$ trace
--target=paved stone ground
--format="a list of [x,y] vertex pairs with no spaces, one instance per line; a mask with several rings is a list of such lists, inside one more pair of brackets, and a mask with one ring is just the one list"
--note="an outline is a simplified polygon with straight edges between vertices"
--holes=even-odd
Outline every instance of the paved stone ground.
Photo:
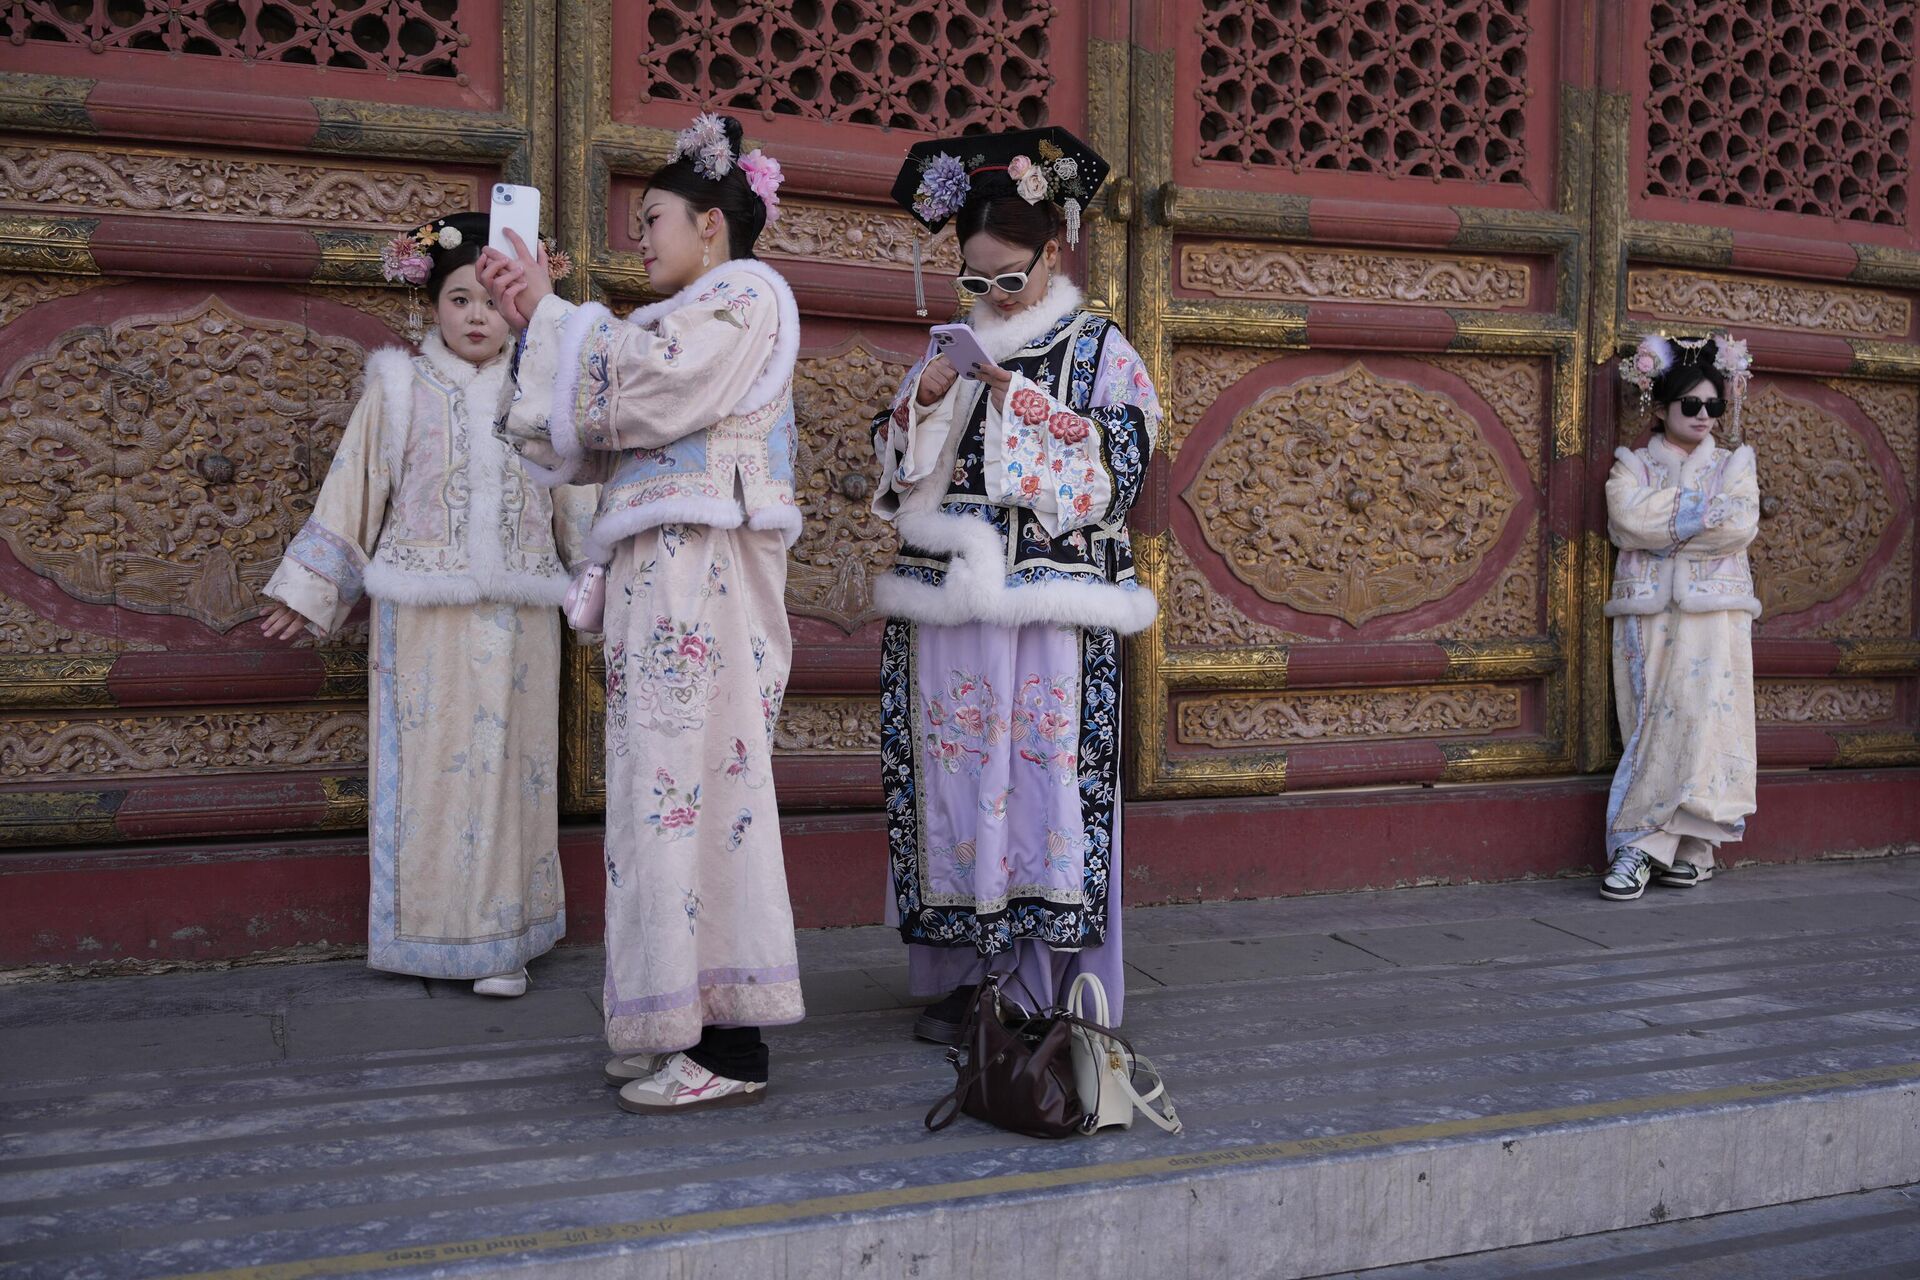
[[[1030,1142],[970,1121],[928,1135],[920,1118],[953,1078],[938,1049],[914,1042],[898,939],[881,929],[820,931],[801,938],[810,1019],[772,1033],[775,1085],[765,1106],[716,1115],[645,1119],[623,1115],[599,1077],[598,950],[564,950],[535,964],[531,994],[510,1002],[336,962],[0,987],[0,1270],[10,1277],[124,1277],[206,1272],[259,1279],[342,1274],[732,1275],[746,1248],[758,1276],[972,1276],[1004,1249],[1004,1234],[967,1216],[982,1205],[1003,1224],[1051,1204],[1069,1226],[1027,1247],[1031,1275],[1300,1275],[1330,1272],[1327,1258],[1412,1259],[1707,1211],[1715,1168],[1749,1205],[1920,1178],[1920,1105],[1845,1135],[1801,1117],[1779,1142],[1742,1139],[1663,1187],[1629,1176],[1680,1114],[1739,1123],[1775,1091],[1840,1090],[1920,1080],[1920,858],[1738,870],[1696,890],[1654,890],[1634,905],[1601,902],[1590,879],[1142,909],[1128,915],[1129,1035],[1165,1068],[1189,1127],[1175,1139],[1147,1126],[1063,1143]],[[1519,1132],[1545,1134],[1537,1150],[1594,1154],[1541,1163],[1536,1201],[1470,1170],[1476,1147],[1443,1177],[1449,1141],[1513,1153]],[[1260,1188],[1232,1172],[1296,1178],[1260,1217],[1219,1207]],[[1087,1241],[1096,1203],[1123,1204],[1134,1228]],[[1383,1275],[1507,1275],[1486,1259],[1448,1262]],[[1439,1208],[1405,1198],[1430,1153]],[[1586,1275],[1600,1255],[1568,1253],[1547,1274]],[[1653,1118],[1632,1135],[1591,1127]],[[1579,1206],[1585,1216],[1548,1223],[1557,1206]],[[1486,1225],[1448,1235],[1448,1215]]]

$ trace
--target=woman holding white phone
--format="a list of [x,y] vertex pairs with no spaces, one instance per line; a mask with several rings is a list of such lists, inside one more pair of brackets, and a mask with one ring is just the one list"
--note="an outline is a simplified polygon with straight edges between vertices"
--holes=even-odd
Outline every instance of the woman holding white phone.
[[777,213],[780,166],[757,150],[742,155],[738,121],[704,114],[678,136],[671,161],[652,177],[641,206],[641,241],[652,288],[670,296],[621,320],[597,303],[575,307],[552,295],[542,256],[530,260],[522,240],[513,259],[489,249],[480,277],[522,338],[502,432],[549,483],[593,477],[605,485],[587,551],[608,569],[603,627],[606,649],[606,1033],[616,1056],[605,1069],[627,1111],[657,1113],[756,1103],[765,1097],[769,1058],[759,1027],[798,1021],[804,1014],[771,768],[772,740],[792,656],[784,597],[788,549],[801,529],[793,492],[795,445],[792,375],[799,342],[798,310],[782,277],[752,254],[757,235]]
[[1141,488],[1163,414],[1144,364],[1115,324],[1084,309],[1081,292],[1060,272],[1061,253],[1109,169],[1102,159],[1065,130],[1051,128],[915,145],[892,193],[931,232],[956,218],[973,345],[936,330],[936,343],[964,358],[931,355],[914,368],[874,427],[881,472],[874,510],[897,524],[902,550],[875,598],[889,616],[882,653],[882,763],[890,836],[890,915],[908,945],[911,990],[938,1000],[917,1019],[915,1035],[944,1044],[956,1040],[973,989],[987,973],[1012,971],[1040,1005],[1058,1004],[1079,972],[1095,973],[1113,997],[1113,1021],[1122,1015],[1119,641],[1151,624],[1156,602],[1135,580],[1125,519]]

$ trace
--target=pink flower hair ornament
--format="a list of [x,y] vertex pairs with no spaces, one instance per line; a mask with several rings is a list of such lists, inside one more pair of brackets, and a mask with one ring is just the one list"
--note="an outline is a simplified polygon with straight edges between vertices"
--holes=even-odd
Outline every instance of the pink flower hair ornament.
[[735,159],[723,120],[716,113],[700,113],[689,126],[676,134],[674,144],[669,156],[669,163],[688,157],[698,173],[712,181],[720,181],[732,169]]
[[1622,379],[1639,391],[1640,409],[1644,412],[1651,408],[1652,390],[1655,381],[1673,367],[1676,357],[1675,347],[1664,334],[1647,334],[1641,341],[1633,354],[1620,360],[1618,366]]
[[766,206],[768,224],[775,223],[779,215],[778,191],[785,179],[779,162],[758,148],[740,157],[739,163],[750,187]]
[[399,233],[381,248],[382,277],[392,283],[402,283],[417,286],[425,283],[432,272],[432,260],[420,244],[416,233]]

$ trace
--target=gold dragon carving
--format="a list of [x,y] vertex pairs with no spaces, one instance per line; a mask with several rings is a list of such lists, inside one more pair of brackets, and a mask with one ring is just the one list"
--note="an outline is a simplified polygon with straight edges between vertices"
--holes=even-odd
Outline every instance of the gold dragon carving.
[[1181,285],[1221,297],[1303,302],[1335,300],[1390,305],[1495,310],[1524,305],[1531,285],[1528,267],[1494,259],[1222,241],[1182,245],[1179,262]]
[[0,535],[22,562],[80,600],[150,613],[188,616],[223,631],[259,612],[258,594],[290,538],[310,512],[316,485],[352,411],[364,352],[357,344],[291,323],[244,316],[216,296],[180,311],[128,316],[69,329],[15,363],[6,395],[12,411],[0,439]]
[[[910,269],[916,243],[925,233],[915,220],[902,213],[845,205],[796,200],[782,202],[778,220],[769,224],[756,245],[761,255],[811,261],[821,260],[869,266]],[[924,247],[926,270],[952,275],[960,270],[960,256],[955,239],[941,236]],[[629,206],[630,235],[639,239],[639,201],[636,197]]]
[[165,214],[180,217],[414,226],[452,210],[472,208],[477,196],[475,180],[432,172],[225,157],[211,154],[0,143],[0,207]]
[[1911,538],[1903,540],[1868,590],[1854,606],[1841,615],[1815,628],[1816,636],[1833,639],[1910,639],[1914,629],[1912,591],[1914,560]]
[[1825,385],[1854,400],[1874,423],[1903,473],[1911,497],[1920,498],[1920,427],[1920,385],[1853,379],[1828,380]]
[[0,273],[0,327],[8,324],[35,306],[64,297],[124,282],[116,278],[40,273]]
[[805,519],[802,535],[790,552],[787,604],[792,613],[828,620],[850,635],[881,616],[872,607],[873,580],[884,571],[896,546],[891,526],[870,511],[875,463],[870,426],[871,416],[888,405],[911,363],[874,352],[857,335],[831,352],[802,358],[795,369],[795,402],[800,431],[796,472]]
[[1188,745],[1221,747],[1272,746],[1491,733],[1519,728],[1522,722],[1521,694],[1516,688],[1490,685],[1454,685],[1441,687],[1340,691],[1285,691],[1271,694],[1215,695],[1184,700],[1177,707],[1178,741]]
[[1897,295],[1853,288],[1796,284],[1783,281],[1674,270],[1632,270],[1628,277],[1628,309],[1661,319],[1698,322],[1719,326],[1738,325],[1877,338],[1903,338],[1912,325],[1911,303]]
[[1162,399],[1169,412],[1157,447],[1170,463],[1176,457],[1183,443],[1221,395],[1251,371],[1283,354],[1266,349],[1220,344],[1176,345],[1173,354],[1173,391]]
[[874,754],[880,750],[881,729],[879,701],[874,697],[823,697],[795,696],[785,700],[775,731],[774,748],[776,754]]
[[1236,576],[1264,598],[1307,612],[1336,616],[1353,626],[1443,598],[1470,578],[1499,539],[1520,496],[1470,414],[1447,395],[1403,381],[1381,377],[1357,362],[1338,372],[1309,378],[1267,392],[1234,421],[1182,496],[1193,510],[1203,535]]
[[1755,718],[1762,723],[1809,724],[1867,724],[1893,719],[1898,710],[1897,685],[1890,681],[1868,681],[1760,680],[1755,687]]
[[47,779],[169,773],[177,771],[206,772],[319,766],[358,767],[367,763],[367,714],[363,711],[280,711],[11,722],[0,725],[0,777]]
[[1844,421],[1821,408],[1770,385],[1751,398],[1745,412],[1745,434],[1756,451],[1762,500],[1775,513],[1762,521],[1750,555],[1763,616],[1795,613],[1838,597],[1857,581],[1885,534],[1894,514],[1885,480],[1859,434]]

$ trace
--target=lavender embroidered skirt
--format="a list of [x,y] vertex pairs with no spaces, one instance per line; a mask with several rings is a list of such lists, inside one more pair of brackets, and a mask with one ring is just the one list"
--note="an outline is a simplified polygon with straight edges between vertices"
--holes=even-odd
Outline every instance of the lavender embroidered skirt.
[[1011,972],[1041,1006],[1059,1001],[1078,972],[1094,972],[1106,986],[1117,1022],[1124,1000],[1118,876],[1121,852],[1118,777],[1120,726],[1118,643],[1112,631],[1040,623],[1016,628],[976,623],[947,627],[895,620],[885,630],[882,666],[882,756],[889,825],[891,890],[888,915],[909,945],[910,983],[915,994],[934,998],[991,972]]

